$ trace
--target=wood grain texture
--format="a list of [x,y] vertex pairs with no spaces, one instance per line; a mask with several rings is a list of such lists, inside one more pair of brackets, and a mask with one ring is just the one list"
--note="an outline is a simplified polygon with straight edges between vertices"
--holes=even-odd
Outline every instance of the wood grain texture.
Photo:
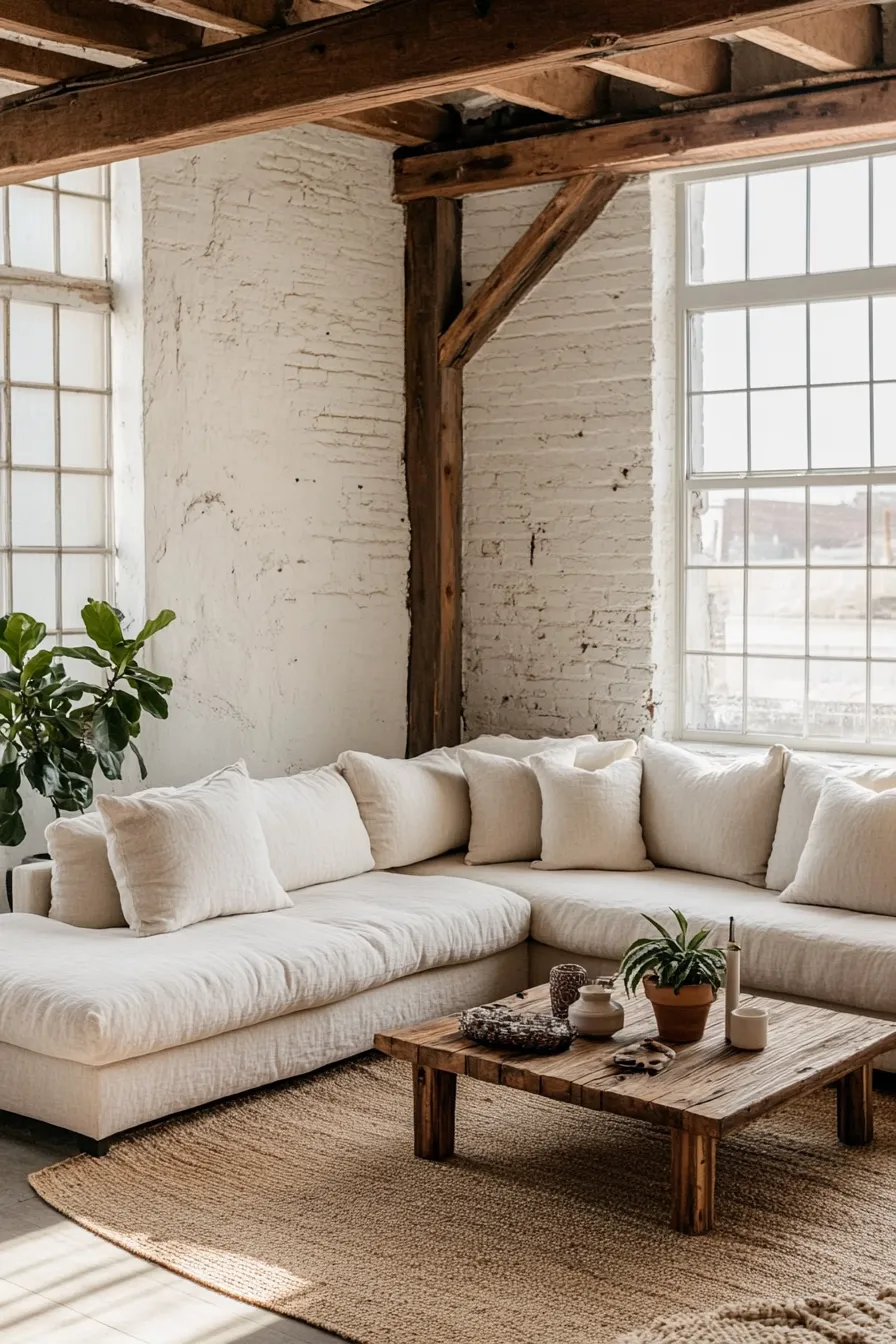
[[35,86],[47,85],[101,69],[96,62],[64,53],[50,48],[33,46],[20,42],[0,38],[0,78]]
[[552,69],[520,77],[494,80],[478,85],[482,91],[513,103],[573,119],[595,116],[606,103],[607,80],[594,70],[580,65]]
[[568,178],[598,171],[637,174],[678,167],[887,139],[896,136],[896,72],[889,70],[848,83],[794,90],[717,105],[608,122],[604,124],[399,159],[395,166],[395,199],[405,202],[427,196],[451,197]]
[[591,60],[587,64],[595,70],[645,85],[675,96],[687,96],[714,93],[729,87],[731,56],[727,45],[709,38],[698,38],[693,40],[638,52]]
[[321,124],[402,146],[417,146],[447,138],[459,129],[460,121],[459,114],[452,108],[417,100],[359,111],[346,116],[321,122]]
[[715,1182],[717,1139],[683,1130],[673,1129],[671,1133],[671,1225],[675,1231],[688,1235],[701,1235],[712,1231],[715,1215]]
[[[34,38],[76,45],[136,58],[160,56],[187,48],[201,46],[202,29],[161,14],[151,13],[122,4],[112,4],[105,0],[0,0],[0,32],[11,32]],[[117,70],[112,76],[128,73]]]
[[282,19],[283,7],[279,0],[127,0],[128,3],[144,9],[165,11],[193,23],[217,29],[234,36],[246,36],[259,33]]
[[[465,0],[383,0],[366,8],[236,42],[203,47],[189,55],[8,100],[0,108],[0,183],[21,182],[46,174],[197,145],[303,122],[321,121],[405,99],[436,97],[508,74],[523,76],[610,49],[619,51],[726,32],[821,12],[832,0],[667,0],[659,11],[652,0],[605,0],[596,14],[593,0],[561,0],[547,8],[541,0],[495,0],[476,6]],[[97,0],[0,0],[0,28],[4,11],[35,36],[68,30],[70,40],[91,43],[102,37],[110,49],[136,55],[188,45],[189,25]],[[75,36],[60,22],[84,10]],[[56,25],[34,25],[38,10]],[[146,40],[137,39],[142,24]]]
[[818,70],[831,72],[872,66],[879,58],[881,46],[881,19],[879,7],[872,5],[861,5],[854,8],[811,17],[787,20],[777,24],[753,27],[738,34],[744,39]]
[[417,1157],[429,1160],[442,1161],[454,1155],[455,1139],[456,1077],[453,1073],[442,1072],[419,1065],[414,1070],[414,1150]]
[[405,455],[411,540],[410,545],[409,605],[411,622],[408,689],[408,755],[416,755],[435,746],[456,744],[460,739],[461,716],[460,527],[462,476],[462,381],[460,372],[440,367],[439,339],[461,307],[461,214],[457,202],[425,201],[408,208],[406,221],[405,310],[405,370],[406,404]]
[[519,302],[552,268],[586,231],[620,189],[624,179],[605,174],[593,174],[574,179],[561,188],[468,301],[442,337],[440,344],[440,361],[446,366],[463,367],[507,318]]
[[838,1137],[842,1143],[852,1146],[863,1146],[872,1143],[874,1134],[873,1116],[872,1067],[870,1061],[839,1079],[837,1086]]

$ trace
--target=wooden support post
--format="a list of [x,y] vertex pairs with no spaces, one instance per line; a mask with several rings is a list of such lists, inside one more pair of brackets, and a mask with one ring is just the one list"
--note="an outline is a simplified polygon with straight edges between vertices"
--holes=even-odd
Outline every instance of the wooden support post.
[[456,1074],[421,1066],[416,1066],[414,1076],[414,1150],[417,1157],[432,1160],[442,1160],[452,1157],[454,1153],[455,1131]]
[[715,1171],[717,1143],[716,1137],[675,1128],[671,1130],[672,1150],[671,1174],[672,1194],[671,1224],[674,1230],[687,1234],[703,1234],[712,1230],[714,1222]]
[[618,191],[625,180],[604,172],[575,178],[561,188],[469,300],[441,338],[440,357],[444,365],[463,367],[497,329],[519,302],[552,268],[584,233]]
[[461,216],[459,202],[427,199],[409,205],[406,216],[405,303],[406,469],[411,540],[409,592],[411,627],[409,669],[407,755],[459,742],[461,717],[461,597],[460,544],[462,474],[462,371],[439,365],[439,340],[461,308]]
[[872,1064],[868,1063],[837,1080],[838,1139],[843,1143],[852,1146],[864,1146],[873,1142],[873,1111]]

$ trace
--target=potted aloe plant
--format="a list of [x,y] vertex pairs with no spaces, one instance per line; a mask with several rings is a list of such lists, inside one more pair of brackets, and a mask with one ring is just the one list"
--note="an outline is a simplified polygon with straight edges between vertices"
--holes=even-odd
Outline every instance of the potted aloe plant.
[[620,971],[627,993],[632,996],[640,982],[653,1007],[659,1038],[678,1043],[697,1041],[702,1037],[711,1005],[724,979],[725,955],[723,948],[705,945],[712,930],[704,928],[689,937],[689,925],[681,912],[672,909],[679,930],[673,935],[651,916],[643,915],[659,935],[634,940],[623,956]]

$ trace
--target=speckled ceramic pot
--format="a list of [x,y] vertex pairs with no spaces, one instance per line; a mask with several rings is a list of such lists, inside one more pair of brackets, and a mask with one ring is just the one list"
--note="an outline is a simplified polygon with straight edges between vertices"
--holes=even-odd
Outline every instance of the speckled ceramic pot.
[[612,998],[612,987],[605,984],[583,984],[579,990],[578,998],[570,1006],[568,1012],[568,1020],[580,1036],[600,1039],[610,1037],[624,1026],[624,1010],[623,1005]]

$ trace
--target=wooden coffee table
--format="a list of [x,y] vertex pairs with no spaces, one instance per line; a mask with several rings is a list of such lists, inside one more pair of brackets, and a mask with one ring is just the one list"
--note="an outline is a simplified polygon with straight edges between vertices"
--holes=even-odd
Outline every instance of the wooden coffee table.
[[[414,1111],[415,1155],[432,1161],[450,1158],[453,1153],[457,1074],[669,1128],[672,1142],[672,1227],[681,1233],[707,1233],[713,1226],[716,1152],[719,1140],[780,1105],[836,1081],[839,1140],[848,1145],[868,1145],[873,1139],[872,1059],[896,1045],[896,1023],[776,1000],[750,999],[770,1010],[769,1045],[757,1054],[735,1050],[724,1041],[724,1009],[721,1000],[713,1005],[706,1034],[700,1042],[675,1047],[679,1056],[667,1071],[655,1076],[619,1074],[611,1057],[622,1045],[656,1034],[651,1005],[640,995],[626,1003],[626,1026],[609,1041],[576,1039],[569,1050],[553,1055],[522,1055],[476,1045],[458,1033],[457,1014],[374,1037],[378,1050],[414,1065]],[[550,1012],[548,986],[539,986],[500,1002],[520,1012]]]

